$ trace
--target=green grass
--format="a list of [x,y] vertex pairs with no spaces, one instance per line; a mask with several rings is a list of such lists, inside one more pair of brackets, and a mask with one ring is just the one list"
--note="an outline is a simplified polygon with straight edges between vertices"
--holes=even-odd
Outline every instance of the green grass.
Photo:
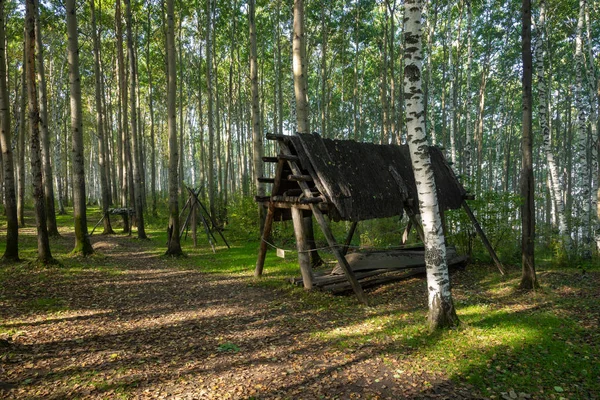
[[[394,370],[398,380],[409,371],[425,370],[442,373],[455,381],[471,383],[485,395],[491,396],[512,389],[545,398],[585,399],[600,392],[600,336],[597,325],[600,312],[598,293],[600,266],[587,264],[587,276],[582,275],[580,263],[564,269],[554,265],[551,258],[541,259],[538,269],[541,289],[530,294],[516,291],[520,274],[514,267],[506,278],[500,277],[492,265],[473,265],[453,275],[455,305],[461,322],[460,328],[430,334],[426,327],[426,291],[424,280],[416,279],[379,289],[369,295],[373,307],[359,306],[353,297],[336,297],[320,292],[307,292],[286,282],[288,278],[299,275],[295,252],[286,253],[286,259],[277,258],[274,251],[268,252],[262,279],[252,279],[258,247],[256,228],[246,229],[233,221],[225,232],[232,249],[227,249],[219,238],[215,254],[211,249],[203,232],[199,231],[199,248],[193,248],[191,237],[181,243],[186,257],[174,259],[163,255],[166,249],[166,223],[164,218],[148,218],[147,232],[151,240],[139,242],[147,254],[164,257],[165,267],[198,270],[211,275],[245,277],[247,284],[278,291],[282,295],[268,307],[279,308],[292,303],[308,313],[325,314],[330,320],[315,326],[311,335],[328,346],[349,351],[359,351],[363,346],[374,345],[385,349],[384,357],[399,360],[401,367]],[[20,234],[20,253],[24,261],[18,265],[0,266],[0,288],[18,282],[30,294],[21,300],[18,291],[7,294],[0,289],[0,304],[16,305],[23,312],[47,317],[69,309],[65,295],[49,296],[35,288],[56,281],[75,281],[84,273],[119,276],[125,268],[99,253],[85,259],[68,255],[73,244],[69,238],[51,238],[52,253],[60,262],[60,266],[40,267],[28,262],[35,259],[36,240],[33,229],[29,228]],[[288,249],[293,247],[290,225],[279,227],[273,240],[277,246]],[[372,235],[381,226],[370,224],[357,236],[356,245]],[[76,376],[72,384],[104,385],[92,376]],[[58,217],[62,233],[69,233],[72,216]],[[0,335],[18,335],[19,329],[0,323]],[[92,227],[99,218],[99,209],[90,207],[88,226]],[[343,223],[335,227],[337,237],[342,237]],[[222,351],[235,350],[234,344],[225,343]],[[380,245],[386,242],[370,238],[370,243]],[[126,391],[130,383],[122,383],[120,390]],[[119,231],[119,222],[115,218],[114,228]],[[0,252],[5,245],[0,240]]]

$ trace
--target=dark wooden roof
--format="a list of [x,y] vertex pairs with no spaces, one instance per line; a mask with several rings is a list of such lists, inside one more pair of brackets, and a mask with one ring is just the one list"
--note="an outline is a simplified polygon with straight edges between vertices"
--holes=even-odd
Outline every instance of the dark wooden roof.
[[[292,152],[298,155],[301,168],[311,175],[315,186],[335,208],[328,213],[334,220],[344,220],[357,221],[402,215],[404,206],[401,199],[399,186],[390,171],[390,166],[396,170],[408,188],[408,198],[414,199],[411,206],[414,213],[418,213],[417,192],[409,154],[408,146],[380,145],[344,140],[324,139],[317,135],[300,134],[292,136],[285,136],[285,141]],[[430,151],[440,205],[444,210],[460,208],[466,193],[439,149],[431,146]]]

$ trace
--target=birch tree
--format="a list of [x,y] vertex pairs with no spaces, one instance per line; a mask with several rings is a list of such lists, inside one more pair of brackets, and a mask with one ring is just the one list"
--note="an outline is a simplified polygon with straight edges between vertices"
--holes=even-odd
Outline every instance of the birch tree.
[[425,237],[425,258],[427,278],[429,311],[428,322],[430,330],[457,325],[459,322],[452,299],[448,269],[446,258],[446,249],[433,172],[429,152],[428,141],[425,128],[424,104],[422,89],[422,32],[421,15],[423,4],[423,0],[405,0],[404,30],[406,43],[404,53],[405,64],[404,73],[404,89],[407,132],[407,137],[418,194],[419,206]]
[[544,61],[545,35],[546,24],[545,1],[541,0],[539,5],[540,9],[539,20],[537,25],[538,37],[538,41],[535,53],[539,103],[538,104],[538,116],[544,142],[544,148],[551,185],[551,200],[555,204],[558,221],[559,234],[562,242],[567,239],[567,229],[564,203],[559,181],[558,169],[555,160],[552,148],[552,141],[550,128],[548,118],[548,92],[546,82]]
[[575,50],[576,87],[575,98],[575,107],[577,111],[577,120],[576,124],[577,128],[578,143],[577,148],[578,152],[581,187],[581,205],[582,221],[581,226],[583,246],[588,248],[587,244],[589,237],[591,203],[590,188],[590,172],[588,166],[588,135],[586,127],[587,118],[584,98],[585,92],[584,90],[583,73],[585,69],[585,64],[583,52],[583,34],[586,0],[579,0],[579,11],[576,31]]

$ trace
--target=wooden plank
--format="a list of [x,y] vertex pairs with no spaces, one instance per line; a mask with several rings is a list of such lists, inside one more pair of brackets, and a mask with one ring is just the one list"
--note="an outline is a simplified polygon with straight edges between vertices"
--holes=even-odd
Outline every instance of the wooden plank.
[[271,196],[271,200],[275,202],[286,202],[294,204],[314,204],[321,203],[325,200],[320,197],[313,197],[309,198],[297,196],[288,196],[282,195],[284,196]]
[[275,181],[275,179],[274,178],[262,177],[258,177],[257,180],[258,182],[263,183],[274,183]]
[[267,134],[266,137],[267,140],[277,140],[281,141],[285,140],[285,136],[283,135]]
[[[391,270],[412,268],[425,266],[424,251],[392,250],[394,251],[384,251],[360,253],[352,253],[346,256],[348,263],[354,272],[379,269],[387,269]],[[454,248],[448,246],[446,257],[449,265],[453,259],[458,257]],[[343,271],[338,263],[333,269],[332,274],[342,274]]]
[[309,252],[310,248],[307,238],[307,233],[304,224],[302,210],[297,207],[292,207],[291,211],[292,213],[292,218],[294,226],[294,232],[296,239],[296,243],[298,254],[298,260],[303,282],[304,288],[309,290],[313,288],[313,276],[310,261],[310,256]]
[[[275,208],[282,209],[290,209],[293,207],[297,207],[303,210],[307,210],[308,211],[312,210],[309,202],[308,204],[304,203],[298,203],[296,204],[288,202],[278,201],[272,201],[268,202],[263,202],[263,205],[267,207],[272,203],[275,205]],[[329,203],[319,203],[315,205],[324,213],[329,213]]]
[[312,182],[313,180],[313,178],[309,175],[288,175],[287,180],[289,181],[293,181],[300,182],[298,181],[308,182]]
[[463,208],[474,226],[488,252],[502,275],[505,275],[504,267],[498,258],[488,239],[480,225],[466,201],[463,201]]
[[[420,267],[407,270],[394,271],[384,270],[375,270],[378,271],[384,271],[385,273],[380,272],[369,277],[365,278],[360,281],[363,288],[369,288],[379,286],[383,284],[396,282],[408,279],[415,276],[421,275],[426,273],[426,267]],[[346,282],[336,284],[328,285],[321,287],[324,290],[335,294],[339,294],[351,291],[352,289],[350,285]],[[468,261],[468,257],[464,256],[456,258],[453,263],[448,266],[451,271],[465,265],[464,264]]]
[[[367,280],[360,283],[366,287],[373,287],[381,285],[385,283],[390,283],[399,281],[407,279],[425,273],[427,269],[423,268],[416,268],[412,270],[408,271],[404,271],[400,273],[390,274],[383,277],[368,281]],[[334,294],[339,294],[349,292],[352,288],[346,283],[341,283],[339,284],[331,285],[323,287],[323,289]]]
[[278,158],[277,157],[273,157],[265,156],[263,158],[262,156],[262,161],[268,163],[276,163],[278,162]]

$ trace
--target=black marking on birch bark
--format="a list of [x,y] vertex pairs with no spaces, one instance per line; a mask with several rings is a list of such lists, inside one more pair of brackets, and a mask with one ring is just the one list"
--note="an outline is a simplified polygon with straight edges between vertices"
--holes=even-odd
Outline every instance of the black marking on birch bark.
[[444,255],[442,251],[440,249],[436,248],[432,248],[427,251],[425,251],[425,259],[426,265],[433,265],[437,266],[441,265],[444,261]]
[[407,65],[405,68],[405,76],[409,81],[410,82],[415,82],[419,81],[421,77],[421,73],[419,69],[416,65]]

